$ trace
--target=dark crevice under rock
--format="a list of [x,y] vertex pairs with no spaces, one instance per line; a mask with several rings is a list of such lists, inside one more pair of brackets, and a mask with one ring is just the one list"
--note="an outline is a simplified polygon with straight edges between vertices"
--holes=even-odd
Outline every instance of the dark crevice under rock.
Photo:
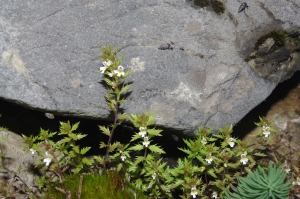
[[[45,115],[45,113],[28,109],[18,105],[10,103],[1,99],[0,102],[0,113],[2,116],[0,119],[0,126],[3,126],[18,134],[30,135],[31,134],[39,134],[40,128],[47,129],[54,132],[59,130],[59,121],[69,121],[73,124],[80,121],[80,125],[77,132],[79,132],[89,135],[79,144],[83,146],[92,146],[91,154],[95,154],[100,152],[99,145],[100,141],[107,142],[108,138],[100,132],[98,125],[109,125],[111,122],[84,119],[80,118],[55,116],[55,119],[48,119]],[[234,128],[234,136],[237,137],[242,138],[255,128],[254,122],[258,122],[258,116],[264,116],[272,105],[285,98],[289,91],[300,84],[300,72],[296,72],[292,78],[282,83],[280,83],[270,96],[263,102],[247,114]],[[184,146],[180,135],[178,141],[172,138],[179,135],[179,132],[170,131],[167,129],[163,129],[163,136],[156,139],[155,141],[159,145],[163,147],[169,156],[177,156],[183,154],[178,149],[176,152],[175,148]],[[123,143],[128,143],[133,133],[138,131],[129,125],[124,125],[118,128],[114,136],[114,140],[120,141]],[[299,111],[295,105],[295,112],[300,113],[300,109]],[[300,105],[300,98],[299,103]]]

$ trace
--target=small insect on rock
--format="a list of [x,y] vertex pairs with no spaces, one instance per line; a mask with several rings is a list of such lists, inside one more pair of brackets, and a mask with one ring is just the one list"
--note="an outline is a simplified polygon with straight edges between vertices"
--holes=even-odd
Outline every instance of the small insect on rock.
[[245,2],[241,3],[241,4],[238,10],[238,13],[245,11],[246,7],[248,10],[249,7],[246,2]]
[[164,44],[157,48],[160,50],[173,50],[173,46],[172,48],[171,44],[167,43],[168,44]]

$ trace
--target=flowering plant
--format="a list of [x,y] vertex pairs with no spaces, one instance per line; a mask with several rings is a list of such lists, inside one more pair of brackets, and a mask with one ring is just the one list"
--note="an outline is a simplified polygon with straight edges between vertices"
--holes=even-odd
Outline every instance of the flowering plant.
[[[155,143],[155,137],[162,136],[162,131],[155,127],[154,115],[148,111],[142,114],[126,114],[121,112],[121,107],[125,102],[131,85],[125,81],[131,71],[127,71],[121,64],[123,57],[117,59],[118,49],[113,49],[109,46],[104,46],[100,56],[103,61],[99,71],[103,76],[103,82],[107,88],[106,99],[108,108],[112,111],[114,117],[112,125],[106,126],[99,126],[100,131],[109,137],[107,142],[100,141],[100,148],[106,149],[105,155],[96,155],[91,158],[85,156],[91,147],[80,148],[75,142],[87,136],[80,133],[76,133],[79,123],[72,125],[68,122],[61,122],[59,133],[42,130],[38,136],[23,136],[27,152],[40,157],[36,167],[42,170],[44,175],[35,182],[40,190],[47,184],[59,181],[60,185],[54,188],[70,198],[71,191],[65,187],[65,174],[102,174],[111,170],[115,171],[121,175],[111,183],[119,187],[127,187],[133,195],[137,194],[130,186],[134,187],[145,192],[149,198],[172,198],[175,191],[179,191],[181,199],[194,198],[221,198],[236,186],[243,183],[240,179],[250,173],[260,164],[260,158],[270,157],[272,151],[276,149],[272,138],[275,131],[272,126],[272,121],[260,117],[260,121],[256,125],[261,127],[261,131],[254,137],[259,140],[252,143],[244,142],[232,136],[233,129],[232,125],[219,129],[219,133],[212,134],[212,128],[200,127],[195,133],[196,137],[192,139],[182,139],[187,148],[179,147],[179,150],[185,153],[186,157],[178,159],[177,166],[170,168],[162,157],[166,152]],[[125,144],[113,140],[114,131],[125,121],[132,124],[136,129],[129,143]],[[64,136],[54,143],[54,136]],[[294,184],[300,184],[299,179],[294,176]],[[290,168],[286,166],[284,170],[290,173]],[[284,161],[280,159],[275,160],[280,164]],[[298,168],[293,168],[294,174]],[[83,185],[81,180],[78,185]]]

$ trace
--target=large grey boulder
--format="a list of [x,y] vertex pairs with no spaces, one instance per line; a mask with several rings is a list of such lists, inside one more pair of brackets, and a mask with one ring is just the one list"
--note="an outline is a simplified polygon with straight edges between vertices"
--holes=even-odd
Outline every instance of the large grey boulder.
[[[175,0],[91,0],[69,1],[62,0],[36,1],[11,1],[1,4],[0,29],[0,51],[1,55],[0,72],[0,97],[27,107],[56,114],[97,119],[111,119],[104,97],[107,89],[101,84],[102,76],[98,71],[101,64],[99,57],[101,46],[105,45],[118,46],[120,54],[126,56],[122,65],[134,71],[128,79],[133,82],[132,92],[124,106],[127,113],[142,113],[149,109],[156,114],[157,125],[190,133],[200,125],[219,127],[230,124],[235,124],[253,108],[263,101],[272,91],[278,83],[288,78],[299,68],[299,51],[296,44],[290,48],[283,47],[285,59],[270,63],[281,74],[274,79],[256,69],[262,65],[258,58],[269,55],[267,51],[260,57],[252,57],[248,63],[243,60],[253,54],[256,41],[262,36],[274,30],[281,30],[295,33],[293,39],[297,40],[300,24],[300,1],[271,0],[247,2],[250,7],[245,12],[237,13],[240,3],[236,1],[223,1],[226,8],[225,13],[221,15],[214,13],[210,7],[202,8],[194,5],[193,1]],[[166,43],[172,44],[173,50],[158,50],[159,46]],[[283,62],[288,67],[282,67]]]

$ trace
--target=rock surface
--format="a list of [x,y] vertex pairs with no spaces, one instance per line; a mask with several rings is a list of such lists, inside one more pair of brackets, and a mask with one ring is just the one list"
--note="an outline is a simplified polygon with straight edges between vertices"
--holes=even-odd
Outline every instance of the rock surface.
[[[19,135],[10,131],[6,130],[0,132],[0,146],[1,152],[5,154],[4,158],[2,159],[3,165],[7,168],[6,172],[0,172],[0,186],[4,187],[5,185],[9,185],[8,182],[11,183],[11,190],[13,194],[14,189],[21,191],[25,191],[26,187],[22,181],[26,183],[26,184],[30,189],[35,190],[35,188],[33,187],[35,179],[37,175],[34,170],[35,162],[37,161],[37,157],[28,153],[26,153],[23,147],[23,138]],[[17,198],[26,198],[21,195],[17,193]],[[0,167],[2,170],[2,164]]]
[[[101,76],[97,71],[101,65],[99,57],[101,45],[119,46],[120,54],[126,56],[122,65],[134,71],[128,79],[133,82],[132,92],[123,108],[129,113],[141,113],[149,109],[156,114],[157,125],[190,133],[200,125],[211,126],[222,126],[236,123],[269,95],[279,82],[288,78],[300,68],[298,60],[291,71],[282,70],[278,80],[273,81],[254,70],[243,60],[251,54],[257,40],[262,36],[276,29],[287,31],[299,31],[300,23],[299,17],[300,3],[296,1],[270,0],[248,2],[250,8],[241,14],[237,12],[240,5],[238,1],[225,1],[226,12],[219,16],[208,8],[203,8],[193,5],[193,1],[173,0],[103,0],[93,1],[89,0],[75,1],[24,1],[17,2],[10,1],[3,4],[0,19],[0,52],[1,56],[0,71],[0,97],[30,108],[55,114],[98,119],[109,119],[109,111],[104,100],[105,88],[101,83]],[[171,43],[174,50],[158,50],[159,45]],[[280,69],[280,61],[276,67]]]

